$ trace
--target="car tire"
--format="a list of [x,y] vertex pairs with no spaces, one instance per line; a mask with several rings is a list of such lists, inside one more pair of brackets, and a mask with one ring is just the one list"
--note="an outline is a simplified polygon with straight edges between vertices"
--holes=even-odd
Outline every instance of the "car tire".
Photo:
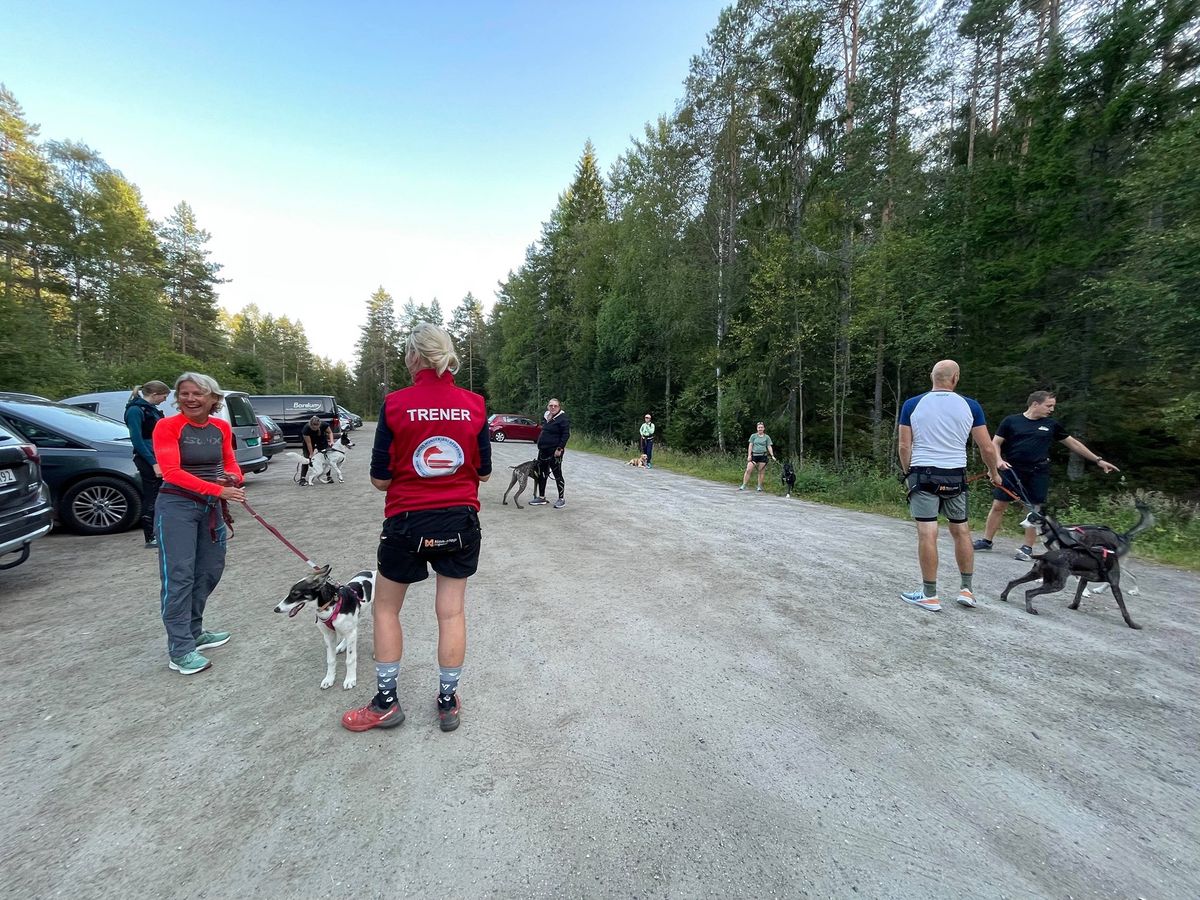
[[58,513],[60,519],[68,529],[77,533],[89,535],[111,534],[129,529],[138,521],[141,510],[141,500],[133,485],[120,479],[100,476],[84,479],[74,484],[63,493],[59,506]]
[[502,431],[496,431],[493,436],[493,440],[496,442],[504,442],[506,439],[505,433]]

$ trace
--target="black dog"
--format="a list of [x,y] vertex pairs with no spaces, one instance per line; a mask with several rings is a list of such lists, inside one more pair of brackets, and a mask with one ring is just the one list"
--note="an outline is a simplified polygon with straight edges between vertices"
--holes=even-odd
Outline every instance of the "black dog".
[[514,502],[518,509],[524,508],[518,503],[518,498],[525,489],[529,478],[535,473],[538,463],[536,458],[527,462],[511,467],[513,471],[511,481],[504,494],[502,504],[507,506],[507,497],[513,486],[520,482],[519,488],[514,496]]
[[1127,532],[1120,534],[1104,526],[1064,527],[1047,513],[1031,510],[1024,522],[1039,528],[1042,540],[1049,549],[1047,553],[1034,556],[1034,566],[1028,574],[1009,583],[999,598],[1004,602],[1015,585],[1041,579],[1041,586],[1025,592],[1026,612],[1038,614],[1032,603],[1033,596],[1061,591],[1070,575],[1078,576],[1079,582],[1074,599],[1068,609],[1077,610],[1088,582],[1102,582],[1110,587],[1126,624],[1131,628],[1140,629],[1128,614],[1120,588],[1120,559],[1128,553],[1134,536],[1153,525],[1154,519],[1147,506],[1139,502],[1137,506],[1140,516],[1139,521]]
[[785,489],[785,496],[789,498],[796,481],[796,476],[794,466],[789,462],[784,462],[782,469],[781,479]]

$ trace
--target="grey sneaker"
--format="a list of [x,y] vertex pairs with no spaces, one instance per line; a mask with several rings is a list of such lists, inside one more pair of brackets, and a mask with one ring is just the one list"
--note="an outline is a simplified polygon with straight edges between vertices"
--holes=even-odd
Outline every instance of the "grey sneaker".
[[553,508],[558,509],[565,507],[566,503],[564,498],[560,498],[554,503]]
[[528,505],[533,506],[547,505],[549,501],[544,498],[536,497],[529,501]]
[[742,492],[746,491],[746,487],[743,483],[738,489],[739,492]]
[[1033,551],[1031,546],[1027,545],[1022,545],[1015,554],[1014,559],[1022,561],[1031,561],[1032,557],[1031,555]]
[[211,662],[195,650],[181,657],[171,658],[169,662],[169,668],[184,675],[196,674],[211,667]]

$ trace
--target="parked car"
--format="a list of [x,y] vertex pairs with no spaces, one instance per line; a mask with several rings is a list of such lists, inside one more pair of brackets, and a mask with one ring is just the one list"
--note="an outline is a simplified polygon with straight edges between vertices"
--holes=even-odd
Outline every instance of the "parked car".
[[488,417],[489,434],[492,441],[501,442],[508,440],[524,440],[536,442],[540,434],[542,426],[539,422],[528,416],[512,414],[494,414]]
[[23,394],[0,393],[0,425],[37,447],[43,478],[48,486],[58,520],[69,529],[84,534],[104,534],[122,531],[136,525],[141,513],[141,479],[133,463],[132,444],[124,424],[77,407]]
[[340,405],[337,407],[344,431],[350,431],[356,429],[361,428],[363,424],[363,419],[359,416],[352,413]]
[[288,443],[303,444],[301,433],[312,416],[316,416],[331,427],[335,435],[339,434],[342,427],[336,401],[332,396],[322,395],[251,395],[249,399],[256,413],[269,416],[280,426]]
[[[235,454],[239,467],[244,473],[260,473],[266,470],[269,464],[269,457],[263,451],[257,418],[246,393],[239,391],[225,391],[225,398],[221,408],[215,415],[229,423],[233,433]],[[124,423],[125,408],[131,392],[120,390],[92,393],[66,398],[60,402],[83,408],[119,422]],[[167,416],[178,413],[173,390],[159,407]]]
[[269,458],[286,449],[286,442],[281,428],[268,415],[257,415],[263,452]]
[[50,532],[53,522],[53,508],[49,489],[42,479],[39,455],[36,446],[6,427],[0,424],[0,570],[10,569],[22,563],[28,558],[32,541]]

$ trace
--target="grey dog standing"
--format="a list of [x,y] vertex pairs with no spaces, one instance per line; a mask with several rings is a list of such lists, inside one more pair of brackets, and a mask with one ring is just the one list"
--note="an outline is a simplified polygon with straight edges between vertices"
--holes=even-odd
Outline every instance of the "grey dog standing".
[[535,474],[538,464],[537,458],[509,468],[513,470],[510,483],[506,489],[502,503],[507,506],[507,497],[513,486],[520,482],[519,488],[514,495],[514,502],[518,509],[524,508],[518,502],[519,495],[525,490],[529,478]]

